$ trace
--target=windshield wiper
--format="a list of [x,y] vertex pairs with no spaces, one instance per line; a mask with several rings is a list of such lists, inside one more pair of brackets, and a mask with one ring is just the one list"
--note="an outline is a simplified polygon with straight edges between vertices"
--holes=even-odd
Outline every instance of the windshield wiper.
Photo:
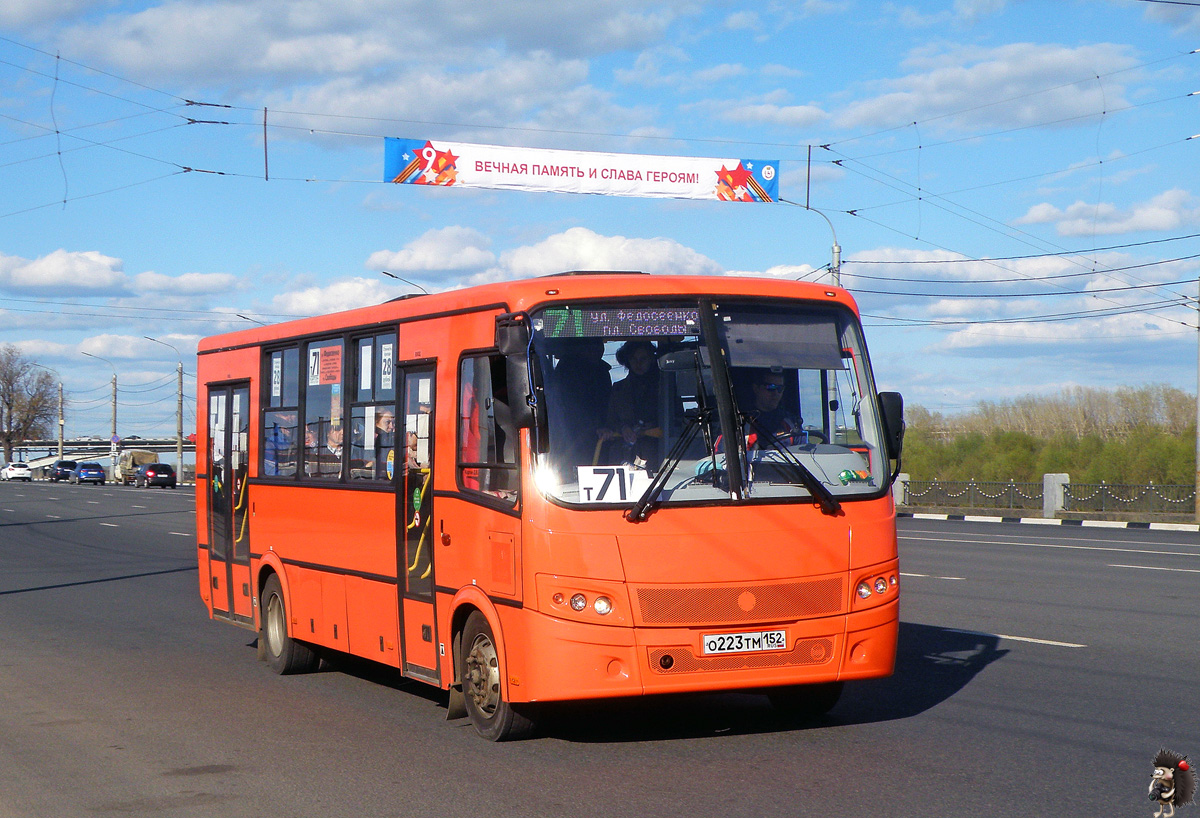
[[841,512],[841,504],[828,488],[786,447],[780,444],[775,435],[769,432],[756,418],[746,417],[751,426],[757,434],[759,440],[767,439],[775,449],[781,453],[786,461],[785,465],[789,466],[796,471],[801,483],[808,489],[824,514],[837,517]]
[[689,410],[685,415],[687,423],[650,484],[631,508],[627,510],[624,516],[629,522],[641,522],[648,518],[652,505],[681,460],[683,455],[701,427],[709,418],[712,410]]

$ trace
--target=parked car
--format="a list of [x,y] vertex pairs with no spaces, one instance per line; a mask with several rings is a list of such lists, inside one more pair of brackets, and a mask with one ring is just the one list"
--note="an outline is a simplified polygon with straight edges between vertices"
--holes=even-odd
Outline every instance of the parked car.
[[74,483],[82,483],[89,482],[101,485],[105,484],[106,476],[105,472],[99,463],[91,462],[78,462],[68,481]]
[[163,463],[152,463],[139,466],[135,472],[134,482],[137,487],[147,487],[154,486],[169,487],[173,489],[177,488],[177,477],[171,465]]
[[31,481],[31,470],[27,463],[18,461],[7,464],[0,472],[0,479],[7,480],[23,480],[27,482]]
[[75,460],[58,460],[50,467],[48,475],[50,481],[55,482],[62,480],[69,480],[77,464]]

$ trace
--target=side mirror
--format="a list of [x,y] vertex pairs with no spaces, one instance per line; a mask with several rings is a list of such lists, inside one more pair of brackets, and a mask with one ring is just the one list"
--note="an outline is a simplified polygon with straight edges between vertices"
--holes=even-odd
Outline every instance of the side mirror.
[[903,398],[899,392],[879,392],[878,397],[878,402],[880,413],[884,427],[884,435],[889,459],[898,460],[901,455],[905,426],[903,416]]
[[[527,360],[525,354],[504,357],[507,392],[509,399],[512,422],[516,428],[531,428],[534,432],[531,441],[535,451],[539,453],[545,453],[549,440],[543,385],[541,377],[541,362],[537,359]],[[530,401],[535,398],[536,406]]]
[[523,358],[527,352],[531,336],[530,316],[522,311],[517,313],[504,313],[496,316],[495,336],[495,343],[501,355],[508,356],[519,355]]

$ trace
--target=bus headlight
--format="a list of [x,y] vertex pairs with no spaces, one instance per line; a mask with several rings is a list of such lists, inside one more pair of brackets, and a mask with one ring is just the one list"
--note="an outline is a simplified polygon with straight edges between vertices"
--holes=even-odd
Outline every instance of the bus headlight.
[[593,603],[593,607],[597,614],[604,616],[609,614],[612,609],[612,604],[611,600],[603,596],[598,596]]
[[857,589],[857,595],[862,599],[866,599],[870,597],[872,593],[871,589],[867,582],[863,581],[858,584]]
[[583,594],[577,593],[572,596],[570,600],[570,605],[573,610],[580,612],[584,610],[587,606],[587,599]]
[[875,593],[882,595],[888,590],[888,584],[886,578],[880,577],[875,580],[874,587]]

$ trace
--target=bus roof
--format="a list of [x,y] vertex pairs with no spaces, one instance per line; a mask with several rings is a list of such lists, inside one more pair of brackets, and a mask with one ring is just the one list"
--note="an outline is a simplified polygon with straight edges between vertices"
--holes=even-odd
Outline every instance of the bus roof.
[[292,337],[333,333],[357,326],[368,326],[391,321],[485,309],[513,311],[532,310],[545,303],[582,299],[649,296],[672,297],[698,295],[811,299],[839,303],[858,313],[856,302],[847,291],[827,284],[756,277],[682,275],[656,275],[633,272],[576,271],[533,278],[489,284],[437,293],[406,296],[376,305],[240,330],[202,339],[198,347],[198,354],[236,347],[258,345]]

